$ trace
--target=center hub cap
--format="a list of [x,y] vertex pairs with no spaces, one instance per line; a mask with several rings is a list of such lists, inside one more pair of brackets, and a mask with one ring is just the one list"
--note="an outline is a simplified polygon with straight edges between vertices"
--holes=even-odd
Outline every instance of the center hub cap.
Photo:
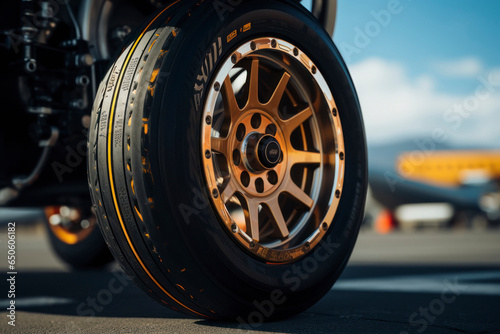
[[280,162],[282,154],[281,148],[279,143],[273,136],[267,135],[261,138],[257,146],[257,154],[259,161],[264,168],[272,169]]

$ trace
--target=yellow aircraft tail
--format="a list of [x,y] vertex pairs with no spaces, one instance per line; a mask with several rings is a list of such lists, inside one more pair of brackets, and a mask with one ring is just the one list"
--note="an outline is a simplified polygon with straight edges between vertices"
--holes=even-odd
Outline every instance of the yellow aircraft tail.
[[493,180],[500,180],[500,151],[481,151],[436,151],[427,153],[420,151],[406,152],[400,155],[396,163],[396,167],[399,174],[407,179],[426,183],[439,186],[459,186],[472,178],[481,178]]

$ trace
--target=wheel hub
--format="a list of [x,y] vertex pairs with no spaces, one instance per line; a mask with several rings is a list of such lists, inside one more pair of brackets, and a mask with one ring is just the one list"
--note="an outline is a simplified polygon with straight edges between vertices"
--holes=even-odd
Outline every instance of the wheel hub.
[[282,160],[282,150],[278,140],[271,135],[256,133],[258,132],[252,132],[244,139],[242,147],[242,155],[244,159],[245,166],[252,172],[257,173],[274,169]]
[[257,153],[258,159],[261,165],[268,169],[274,168],[280,161],[282,154],[281,148],[278,141],[273,137],[269,135],[265,135],[260,138],[257,147]]
[[231,130],[233,138],[231,148],[232,153],[231,162],[231,173],[238,181],[240,191],[256,197],[267,196],[278,188],[284,176],[286,169],[286,154],[282,151],[286,146],[283,134],[273,117],[264,111],[260,110],[251,110],[242,114],[239,120]]

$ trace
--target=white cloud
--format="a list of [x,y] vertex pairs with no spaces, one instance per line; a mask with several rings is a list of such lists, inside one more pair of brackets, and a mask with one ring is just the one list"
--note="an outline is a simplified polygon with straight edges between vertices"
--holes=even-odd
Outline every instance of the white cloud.
[[[400,140],[404,138],[432,138],[432,132],[439,128],[447,134],[447,144],[493,145],[500,146],[500,82],[493,73],[499,73],[500,69],[489,71],[494,84],[489,91],[481,81],[477,79],[477,89],[465,95],[455,95],[437,91],[435,78],[430,75],[422,75],[415,79],[411,79],[406,68],[402,63],[391,62],[378,58],[371,58],[351,66],[351,72],[361,104],[365,121],[368,140],[371,144]],[[482,94],[480,98],[476,97],[477,91]],[[489,75],[484,75],[486,81]]]
[[465,78],[471,78],[476,77],[483,71],[483,67],[482,63],[479,59],[472,57],[468,57],[457,60],[451,61],[439,62],[434,64],[433,68],[436,72],[449,77],[458,78],[460,77]]

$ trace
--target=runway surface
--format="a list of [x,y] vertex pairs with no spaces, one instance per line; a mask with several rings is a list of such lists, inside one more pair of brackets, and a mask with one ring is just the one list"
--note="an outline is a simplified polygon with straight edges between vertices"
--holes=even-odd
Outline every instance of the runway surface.
[[[214,322],[190,318],[158,305],[132,284],[115,266],[104,272],[70,272],[52,254],[42,227],[17,228],[16,328],[7,325],[7,284],[0,295],[1,316],[0,333],[154,333],[177,332],[230,333],[250,330],[262,333],[500,333],[500,231],[453,231],[406,233],[379,235],[368,232],[362,232],[349,266],[332,290],[317,304],[303,314],[285,321],[253,325]],[[7,276],[7,243],[6,228],[2,226],[0,239],[0,270]],[[114,285],[114,293],[110,294],[101,292],[108,289],[111,281]]]

